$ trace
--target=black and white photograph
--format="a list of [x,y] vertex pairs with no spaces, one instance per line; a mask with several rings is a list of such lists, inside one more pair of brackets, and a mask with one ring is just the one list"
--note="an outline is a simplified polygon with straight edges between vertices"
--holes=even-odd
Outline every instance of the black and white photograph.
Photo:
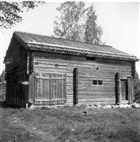
[[140,1],[134,1],[63,1],[21,1],[15,0],[7,1],[0,1],[0,141],[3,142],[140,142],[140,49],[140,31],[139,27],[140,21]]

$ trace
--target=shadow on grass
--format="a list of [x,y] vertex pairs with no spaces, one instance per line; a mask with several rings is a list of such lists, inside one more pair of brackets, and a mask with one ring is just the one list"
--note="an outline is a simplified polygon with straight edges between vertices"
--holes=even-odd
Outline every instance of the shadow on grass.
[[0,101],[0,108],[11,108],[20,109],[21,107],[15,105],[11,105],[5,103],[7,102],[4,100],[5,101],[1,100]]
[[4,94],[0,96],[0,108],[19,108],[19,109],[21,108],[15,105],[12,105],[6,104],[6,101],[5,94]]

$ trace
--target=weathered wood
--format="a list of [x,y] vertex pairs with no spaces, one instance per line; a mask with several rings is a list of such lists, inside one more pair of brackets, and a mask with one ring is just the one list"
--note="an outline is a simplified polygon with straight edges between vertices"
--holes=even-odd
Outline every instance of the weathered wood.
[[131,103],[133,103],[135,98],[134,93],[134,79],[132,79],[132,99]]
[[73,73],[73,103],[74,105],[78,104],[78,68],[74,68]]
[[41,57],[48,58],[52,58],[56,59],[59,58],[57,59],[71,60],[83,60],[81,61],[86,60],[86,58],[81,56],[81,57],[76,56],[72,55],[66,55],[62,54],[50,53],[36,52],[35,51],[35,56],[38,57],[43,58]]
[[35,101],[39,102],[40,100],[42,105],[43,101],[44,102],[48,101],[50,105],[51,104],[57,104],[64,103],[66,100],[66,93],[65,89],[66,85],[65,87],[66,81],[65,83],[66,77],[65,79],[65,74],[55,73],[57,74],[53,73],[37,73],[35,77],[36,79],[36,93],[37,91]]
[[35,97],[35,92],[36,94],[35,89],[35,82],[34,78],[35,80],[34,75],[34,71],[29,77],[29,101],[30,103],[34,103]]
[[[7,75],[6,74],[8,85],[7,90],[7,101],[14,104],[23,105],[29,102],[34,103],[37,105],[42,105],[61,104],[68,103],[66,104],[89,103],[102,103],[113,103],[110,101],[116,100],[116,103],[119,103],[121,91],[120,88],[120,80],[127,79],[128,76],[134,77],[135,66],[135,62],[116,60],[104,59],[100,59],[93,57],[90,58],[95,58],[95,60],[89,60],[84,56],[65,55],[61,54],[54,53],[40,52],[28,50],[15,39],[14,38],[14,43],[11,44],[12,48],[18,50],[13,51],[8,53],[8,57],[14,57],[13,64],[6,65]],[[20,82],[23,74],[27,75],[26,81],[29,81],[29,85],[23,86],[15,81],[18,77]],[[97,85],[93,84],[93,80],[98,80],[102,81],[102,85]],[[117,71],[119,74],[119,78],[117,82],[115,75]],[[133,94],[133,86],[131,91],[128,88],[129,93]],[[15,82],[11,85],[8,81]],[[130,103],[133,99],[131,94]],[[30,86],[27,90],[26,86]],[[132,85],[130,82],[128,86]],[[116,90],[118,86],[118,93]],[[12,92],[13,95],[9,94]],[[34,74],[38,73],[38,75]]]
[[25,105],[28,100],[28,84],[25,84],[25,82],[28,82],[28,79],[26,75],[24,73],[23,75],[11,77],[12,78],[8,77],[7,80],[7,84],[6,99],[6,103],[10,105],[13,105],[21,107],[25,107]]
[[134,86],[132,77],[128,77],[127,79],[128,87],[128,103],[133,103],[134,99],[134,89],[132,88],[134,88],[133,84]]
[[119,104],[120,102],[120,96],[121,98],[120,93],[120,77],[119,73],[116,73],[115,76],[115,90],[116,100],[116,104]]
[[128,93],[127,80],[126,79],[122,79],[121,82],[121,101],[123,101],[126,100],[124,101],[128,100]]
[[132,74],[131,75],[133,78],[134,80],[136,71],[135,62],[132,62],[131,65]]
[[96,102],[97,105],[97,103],[101,104],[105,102],[106,103],[111,104],[115,104],[115,99],[114,98],[110,99],[112,98],[102,98],[98,99],[100,98],[92,99],[87,99],[89,98],[85,99],[79,99],[79,103],[81,103],[85,104],[89,102],[94,102],[92,103]]
[[[79,68],[78,82],[79,90],[81,93],[82,94],[87,94],[89,95],[96,91],[99,95],[103,93],[104,92],[106,97],[110,95],[106,95],[111,92],[113,94],[114,94],[115,86],[115,80],[114,78],[116,71],[119,71],[121,75],[119,76],[124,79],[127,78],[128,75],[131,75],[131,64],[129,63],[124,62],[124,63],[120,64],[117,62],[112,62],[110,65],[109,61],[100,62],[96,61],[98,60],[91,62],[84,60],[82,62],[78,60],[68,60],[62,57],[64,55],[61,55],[60,59],[58,55],[57,58],[57,59],[53,57],[52,59],[50,55],[49,54],[49,59],[46,55],[44,58],[38,58],[36,55],[35,60],[35,62],[42,62],[35,66],[37,67],[34,69],[37,69],[39,65],[40,64],[41,65],[37,71],[48,71],[53,72],[57,71],[58,72],[62,72],[67,74],[66,83],[67,84],[71,85],[66,87],[67,91],[67,96],[71,94],[73,94],[73,90],[72,86],[73,80],[73,72],[74,68]],[[95,79],[98,79],[103,81],[103,85],[101,86],[96,86],[92,85],[92,81]],[[74,99],[69,97],[67,99],[68,102],[73,102],[70,100]],[[58,64],[58,67],[55,67],[55,64]],[[99,67],[99,70],[96,70],[96,67]],[[89,93],[90,89],[92,92]],[[46,64],[46,68],[45,66]]]
[[32,74],[34,70],[34,53],[30,52],[29,57],[30,58],[29,61],[29,74]]

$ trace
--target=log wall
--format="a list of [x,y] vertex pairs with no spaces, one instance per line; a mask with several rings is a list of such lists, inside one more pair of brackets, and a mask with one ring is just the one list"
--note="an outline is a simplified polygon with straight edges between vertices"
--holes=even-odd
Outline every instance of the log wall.
[[[25,107],[25,105],[28,101],[28,91],[29,85],[27,71],[27,52],[23,46],[19,44],[13,44],[15,50],[16,48],[18,49],[15,53],[9,54],[9,57],[13,56],[13,62],[9,63],[11,64],[6,64],[6,97],[6,102],[7,104],[16,106]],[[16,60],[17,57],[17,62]],[[8,59],[8,56],[7,57]]]
[[[62,55],[47,53],[41,53],[38,52],[34,53],[34,71],[37,72],[49,72],[56,73],[54,72],[61,73],[66,73],[66,86],[67,104],[73,104],[73,87],[74,89],[73,83],[74,85],[73,78],[73,74],[74,68],[78,68],[78,104],[108,104],[114,104],[116,100],[115,95],[115,75],[118,71],[120,75],[120,79],[127,79],[128,76],[131,76],[132,73],[131,68],[131,64],[130,62],[110,60],[97,59],[93,60],[86,59],[85,57],[79,57],[66,55]],[[100,80],[102,81],[102,85],[93,85],[93,80]]]

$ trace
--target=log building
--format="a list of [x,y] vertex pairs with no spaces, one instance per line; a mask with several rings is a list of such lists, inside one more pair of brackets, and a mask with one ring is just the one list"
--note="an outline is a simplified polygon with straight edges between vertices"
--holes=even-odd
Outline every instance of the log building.
[[12,105],[23,107],[27,104],[44,105],[60,105],[64,104],[68,105],[85,104],[109,104],[128,103],[132,103],[134,99],[134,89],[133,82],[135,71],[135,62],[140,60],[134,56],[131,56],[110,46],[104,45],[99,45],[89,44],[81,42],[75,42],[68,40],[40,35],[21,32],[14,32],[8,49],[4,60],[6,71],[6,103]]

